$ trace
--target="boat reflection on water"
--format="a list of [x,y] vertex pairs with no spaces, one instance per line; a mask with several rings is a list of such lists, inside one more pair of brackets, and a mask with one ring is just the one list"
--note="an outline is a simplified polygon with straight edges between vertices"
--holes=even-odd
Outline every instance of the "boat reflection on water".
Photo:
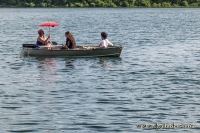
[[38,68],[40,68],[44,70],[53,69],[56,65],[55,60],[51,58],[37,58],[39,62],[39,64]]
[[58,64],[56,62],[53,58],[35,58],[38,60],[39,80],[48,81],[55,81],[55,77],[52,75],[55,75],[56,71],[56,68]]
[[104,58],[99,58],[99,65],[100,63],[102,68],[106,68],[120,65],[122,63],[122,59],[120,57],[118,58],[112,58],[108,57],[110,58],[102,57]]
[[100,61],[99,61],[101,65],[101,67],[105,68],[109,66],[108,61],[107,63],[107,59],[103,58],[100,58]]
[[117,69],[122,67],[122,59],[120,58],[100,57],[102,58],[61,58],[49,58],[45,57],[47,58],[36,58],[38,61],[38,69],[39,73],[38,80],[42,80],[43,84],[44,82],[48,83],[59,82],[63,79],[59,79],[60,77],[68,75],[71,75],[71,73],[76,72],[82,72],[88,70],[87,72],[91,72],[94,70],[100,70],[101,68],[106,69]]
[[70,59],[66,58],[65,68],[70,69],[75,69],[74,63],[75,61],[75,59]]

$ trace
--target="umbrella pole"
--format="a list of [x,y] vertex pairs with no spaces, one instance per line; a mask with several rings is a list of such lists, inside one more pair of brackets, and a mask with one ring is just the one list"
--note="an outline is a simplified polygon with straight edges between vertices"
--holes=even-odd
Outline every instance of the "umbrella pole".
[[[50,48],[51,46],[51,38],[49,39],[50,43]],[[49,27],[49,36],[50,34],[50,25]]]

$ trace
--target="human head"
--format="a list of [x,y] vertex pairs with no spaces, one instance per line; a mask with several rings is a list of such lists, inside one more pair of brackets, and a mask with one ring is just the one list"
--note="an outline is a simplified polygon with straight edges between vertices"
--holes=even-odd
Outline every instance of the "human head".
[[38,32],[39,36],[43,36],[44,35],[44,31],[42,29],[38,30]]
[[101,32],[101,36],[103,39],[107,39],[108,34],[105,32]]
[[73,35],[70,31],[66,31],[68,32],[65,32],[65,36],[68,37],[68,38],[73,36]]

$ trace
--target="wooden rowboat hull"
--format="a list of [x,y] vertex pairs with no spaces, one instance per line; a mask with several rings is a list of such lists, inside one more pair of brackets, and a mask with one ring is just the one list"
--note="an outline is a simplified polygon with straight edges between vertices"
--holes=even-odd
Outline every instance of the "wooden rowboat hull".
[[23,55],[28,56],[56,56],[73,57],[108,57],[119,57],[123,48],[123,46],[114,46],[106,48],[101,48],[97,46],[77,46],[77,48],[75,49],[61,49],[62,46],[55,46],[48,48],[47,47],[43,48],[35,48],[35,45],[33,44],[24,44],[22,45],[23,49],[22,51]]

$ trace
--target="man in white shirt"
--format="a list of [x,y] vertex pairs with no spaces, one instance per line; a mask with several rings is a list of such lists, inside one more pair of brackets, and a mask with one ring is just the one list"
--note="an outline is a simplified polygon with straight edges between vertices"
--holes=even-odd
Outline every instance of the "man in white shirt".
[[107,38],[108,34],[105,32],[101,32],[101,35],[102,41],[99,46],[102,47],[107,48],[109,46],[113,46],[113,45]]

